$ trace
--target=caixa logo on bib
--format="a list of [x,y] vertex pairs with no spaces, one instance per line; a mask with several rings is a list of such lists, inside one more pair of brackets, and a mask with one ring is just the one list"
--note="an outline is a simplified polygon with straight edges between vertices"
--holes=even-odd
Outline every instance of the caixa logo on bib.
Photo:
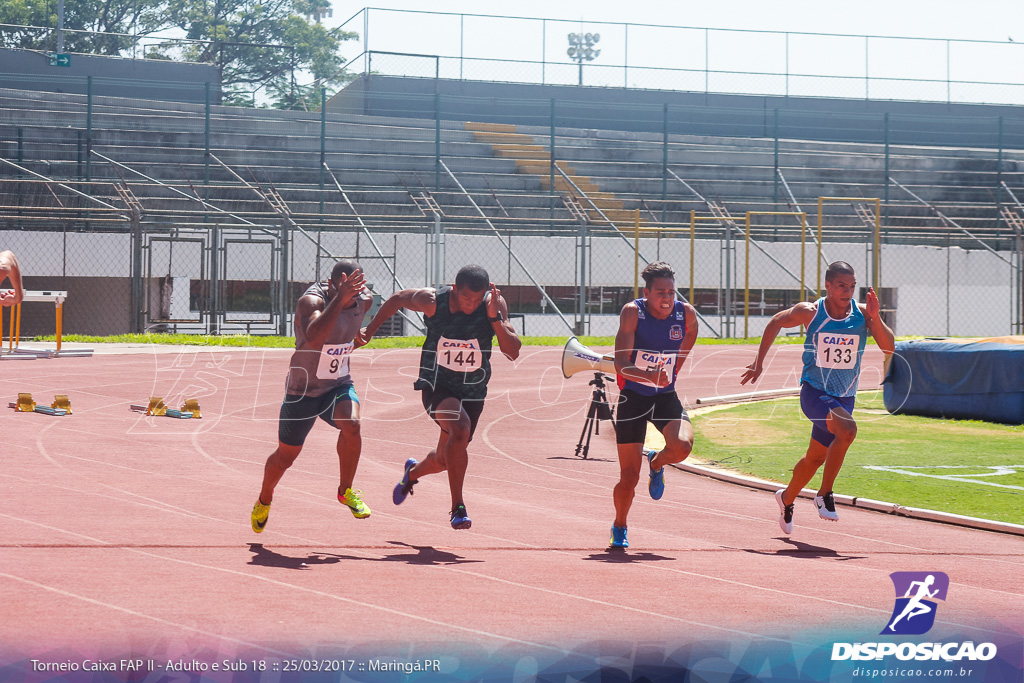
[[937,600],[945,601],[949,586],[949,578],[944,572],[895,572],[889,575],[894,585],[896,597],[893,612],[886,626],[879,634],[919,635],[928,632],[934,624],[937,608]]

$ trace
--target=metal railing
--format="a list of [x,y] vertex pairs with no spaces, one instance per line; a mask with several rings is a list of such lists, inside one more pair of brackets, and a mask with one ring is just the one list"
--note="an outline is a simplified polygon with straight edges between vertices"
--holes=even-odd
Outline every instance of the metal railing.
[[[365,73],[374,73],[370,54],[428,52],[438,63],[441,77],[454,79],[751,94],[793,97],[832,97],[1016,104],[1024,103],[1024,89],[1012,67],[1024,57],[1021,43],[878,35],[769,31],[491,15],[366,7],[352,15],[340,28],[362,26],[361,39],[348,44],[348,62]],[[601,31],[602,57],[581,66],[565,54],[567,32]],[[422,29],[422,45],[398,26],[413,18]],[[407,72],[393,75],[425,76],[409,64]],[[451,46],[438,53],[439,46]]]

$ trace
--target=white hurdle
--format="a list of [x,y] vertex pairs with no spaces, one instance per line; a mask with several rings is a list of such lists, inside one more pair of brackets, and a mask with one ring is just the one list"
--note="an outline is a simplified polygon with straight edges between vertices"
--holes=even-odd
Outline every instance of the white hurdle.
[[[68,297],[68,291],[48,290],[32,291],[26,290],[21,302],[11,309],[8,339],[8,347],[6,351],[6,357],[44,357],[67,356],[87,356],[92,355],[92,349],[62,350],[63,314],[63,306]],[[53,303],[55,307],[55,325],[56,349],[52,351],[47,349],[20,349],[21,321],[21,311],[23,303],[38,303]],[[3,309],[0,309],[0,334],[3,330]],[[0,343],[0,353],[5,352]]]

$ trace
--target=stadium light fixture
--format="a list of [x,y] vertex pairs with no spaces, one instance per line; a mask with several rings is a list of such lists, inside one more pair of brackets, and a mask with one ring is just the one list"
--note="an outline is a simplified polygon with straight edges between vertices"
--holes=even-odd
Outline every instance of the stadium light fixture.
[[567,50],[567,55],[579,64],[579,85],[583,85],[583,65],[584,61],[591,61],[600,55],[600,49],[595,49],[594,45],[600,41],[600,33],[581,33],[568,33],[568,39],[570,46]]
[[306,14],[307,19],[321,24],[321,18],[333,17],[333,9],[328,3],[321,3],[315,7],[310,14]]

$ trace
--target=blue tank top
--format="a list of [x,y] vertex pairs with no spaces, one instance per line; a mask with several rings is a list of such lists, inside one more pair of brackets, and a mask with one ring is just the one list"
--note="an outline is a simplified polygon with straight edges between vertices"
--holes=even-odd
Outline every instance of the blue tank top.
[[661,363],[672,380],[668,387],[656,388],[653,384],[637,382],[624,378],[623,387],[642,395],[651,396],[675,391],[675,378],[678,353],[686,332],[686,314],[684,302],[676,300],[671,314],[664,320],[656,318],[647,310],[645,298],[640,298],[633,301],[638,309],[638,318],[634,341],[634,348],[630,356],[631,363],[642,369],[650,369]]
[[867,332],[865,319],[857,303],[851,300],[851,310],[846,318],[839,320],[829,317],[823,296],[816,303],[816,313],[808,327],[804,344],[802,381],[814,388],[834,397],[847,397],[855,395],[858,385],[862,357],[866,343]]

